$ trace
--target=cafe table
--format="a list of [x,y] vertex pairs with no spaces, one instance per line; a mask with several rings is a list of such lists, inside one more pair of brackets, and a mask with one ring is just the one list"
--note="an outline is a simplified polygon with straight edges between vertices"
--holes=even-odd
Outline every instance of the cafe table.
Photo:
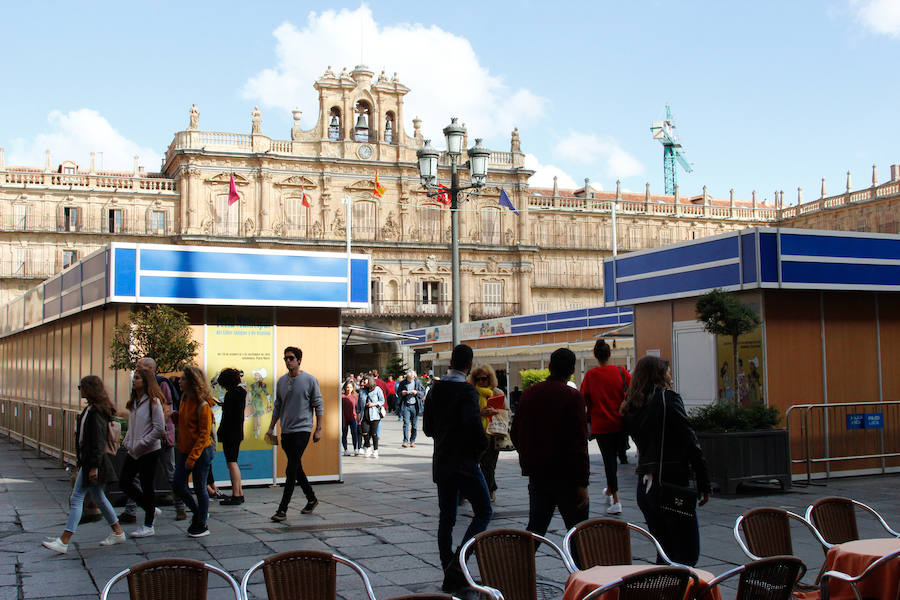
[[[665,566],[651,565],[615,565],[613,566],[597,566],[571,573],[566,584],[563,600],[580,600],[591,591],[613,582],[627,575],[643,571],[661,568]],[[690,569],[700,580],[701,586],[715,578],[712,573],[698,569]],[[602,600],[616,600],[618,596],[618,590],[612,590],[602,596]],[[721,600],[721,595],[718,589],[714,589],[707,598],[711,600]]]
[[[900,538],[877,538],[856,540],[832,546],[826,555],[824,571],[833,570],[853,576],[859,575],[874,561],[892,552],[900,551]],[[859,590],[862,596],[883,599],[898,599],[898,581],[900,581],[900,559],[887,562],[857,584]],[[831,600],[856,599],[849,583],[831,577],[829,585],[829,595]]]

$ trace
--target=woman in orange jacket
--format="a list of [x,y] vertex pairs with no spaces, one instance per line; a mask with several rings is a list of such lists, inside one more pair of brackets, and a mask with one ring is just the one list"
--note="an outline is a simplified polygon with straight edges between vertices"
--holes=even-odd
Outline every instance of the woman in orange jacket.
[[[190,537],[202,537],[208,535],[207,521],[209,504],[209,497],[206,486],[207,477],[215,452],[216,443],[213,437],[213,417],[212,408],[215,402],[202,371],[194,366],[189,366],[184,369],[180,382],[182,397],[177,415],[176,465],[172,487],[193,513],[193,519],[187,531]],[[196,501],[187,488],[188,473],[192,476],[194,490]]]

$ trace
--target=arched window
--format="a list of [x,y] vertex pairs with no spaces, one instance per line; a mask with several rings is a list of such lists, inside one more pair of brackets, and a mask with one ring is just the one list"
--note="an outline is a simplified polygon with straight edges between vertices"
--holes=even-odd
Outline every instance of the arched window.
[[341,110],[337,107],[332,107],[330,110],[328,136],[330,141],[340,141],[342,137]]
[[395,116],[392,111],[388,111],[385,116],[384,133],[384,142],[388,144],[393,144],[395,137]]
[[361,100],[356,103],[355,110],[356,120],[354,128],[354,140],[358,142],[370,142],[371,106],[365,101]]

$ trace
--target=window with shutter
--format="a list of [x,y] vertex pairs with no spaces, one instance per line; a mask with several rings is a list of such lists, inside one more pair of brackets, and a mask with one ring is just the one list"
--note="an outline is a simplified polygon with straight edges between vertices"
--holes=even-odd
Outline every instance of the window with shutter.
[[376,236],[376,216],[375,203],[370,201],[358,201],[353,203],[352,222],[352,235],[355,240],[373,240]]
[[230,236],[237,236],[239,229],[239,210],[240,202],[235,202],[229,206],[228,201],[228,194],[222,194],[216,197],[216,224],[215,232],[217,235]]
[[165,211],[151,211],[151,232],[157,234],[165,234],[166,230],[166,215]]
[[25,204],[16,204],[14,210],[14,217],[15,221],[14,228],[18,230],[25,230],[28,225],[27,219],[28,211],[28,206]]
[[67,268],[73,264],[77,261],[77,251],[73,250],[62,250],[62,267],[63,269]]
[[302,204],[302,200],[300,196],[285,198],[283,206],[284,210],[285,226],[288,236],[301,237],[305,237],[309,234],[306,229],[306,217],[307,209]]
[[78,216],[79,209],[76,207],[64,207],[63,212],[63,220],[62,227],[63,231],[72,232],[77,231],[79,221]]
[[487,244],[498,245],[500,242],[500,210],[489,208],[481,210],[481,242]]
[[483,282],[482,287],[482,295],[484,306],[484,315],[491,316],[501,314],[502,308],[502,282]]
[[123,231],[124,221],[123,209],[110,209],[108,212],[108,233],[120,233]]
[[440,282],[436,281],[426,281],[421,283],[421,294],[420,311],[427,313],[437,313],[441,298]]

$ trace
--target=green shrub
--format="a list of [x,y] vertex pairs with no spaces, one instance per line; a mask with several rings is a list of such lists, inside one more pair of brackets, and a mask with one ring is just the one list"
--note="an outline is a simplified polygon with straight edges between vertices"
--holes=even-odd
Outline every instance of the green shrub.
[[546,380],[550,374],[549,369],[526,369],[520,371],[520,375],[522,383],[522,390],[526,389],[531,385]]
[[717,403],[693,409],[688,420],[695,431],[716,432],[762,430],[775,428],[780,422],[779,410],[775,407],[768,407],[761,403],[757,403],[746,405],[736,405],[728,403]]

